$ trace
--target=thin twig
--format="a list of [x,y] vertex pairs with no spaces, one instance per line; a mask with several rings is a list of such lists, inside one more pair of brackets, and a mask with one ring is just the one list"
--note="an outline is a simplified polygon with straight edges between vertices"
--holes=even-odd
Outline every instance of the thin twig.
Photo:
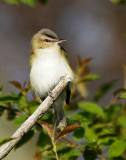
[[41,118],[43,115],[50,107],[63,90],[67,85],[70,81],[70,77],[67,75],[63,77],[55,88],[52,90],[51,95],[48,95],[46,99],[41,103],[33,114],[22,124],[12,136],[13,140],[10,141],[6,143],[2,146],[0,148],[0,160],[7,156],[8,154],[22,138],[24,135],[25,134],[32,128],[39,118]]
[[63,139],[67,141],[69,143],[74,147],[77,149],[80,149],[83,153],[85,149],[83,146],[82,146],[78,144],[66,136],[64,136]]

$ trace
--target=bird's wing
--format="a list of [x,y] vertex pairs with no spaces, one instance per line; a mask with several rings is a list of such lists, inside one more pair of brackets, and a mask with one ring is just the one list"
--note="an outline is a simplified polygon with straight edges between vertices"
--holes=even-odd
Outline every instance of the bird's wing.
[[29,63],[31,67],[32,64],[32,60],[33,61],[35,55],[33,51],[31,51]]
[[63,47],[60,47],[61,52],[60,52],[66,60],[68,63],[67,54],[67,53]]
[[[66,104],[69,104],[70,100],[71,90],[68,84],[68,87],[66,89]],[[69,63],[67,57],[67,53],[64,48],[61,47],[60,50],[61,48],[61,53],[64,57],[66,59],[67,63]]]
[[69,104],[70,100],[71,90],[69,86],[68,86],[66,90],[66,104]]

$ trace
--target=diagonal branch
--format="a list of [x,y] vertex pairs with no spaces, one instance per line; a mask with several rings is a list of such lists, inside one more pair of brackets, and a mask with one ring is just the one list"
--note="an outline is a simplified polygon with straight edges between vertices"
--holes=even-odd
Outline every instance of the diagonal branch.
[[24,134],[26,134],[33,126],[37,121],[37,120],[43,116],[46,111],[50,108],[54,101],[60,94],[63,91],[70,81],[71,81],[69,76],[67,75],[63,77],[55,88],[52,90],[51,95],[48,95],[46,99],[41,103],[33,114],[22,124],[12,136],[13,140],[10,141],[6,143],[2,146],[0,148],[0,160],[7,156],[10,151],[14,148],[16,144],[20,141]]

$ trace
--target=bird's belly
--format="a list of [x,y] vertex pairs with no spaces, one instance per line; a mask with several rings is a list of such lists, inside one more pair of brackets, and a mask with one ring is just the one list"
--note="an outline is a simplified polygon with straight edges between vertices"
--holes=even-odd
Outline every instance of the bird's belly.
[[41,96],[39,97],[43,97],[47,96],[48,92],[52,90],[63,76],[67,74],[69,74],[71,77],[72,79],[72,72],[69,66],[65,60],[60,58],[49,58],[49,57],[42,60],[37,60],[36,63],[34,63],[31,69],[30,76],[31,85],[34,90]]

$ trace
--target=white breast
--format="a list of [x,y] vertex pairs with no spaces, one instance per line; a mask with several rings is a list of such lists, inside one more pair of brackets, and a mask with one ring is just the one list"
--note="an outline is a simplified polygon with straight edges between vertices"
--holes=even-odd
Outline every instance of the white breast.
[[71,81],[75,80],[71,69],[65,60],[58,52],[55,48],[53,49],[39,49],[37,53],[36,57],[33,62],[31,69],[30,76],[31,85],[34,90],[41,96],[45,96],[59,81],[63,76],[67,74],[71,77]]

